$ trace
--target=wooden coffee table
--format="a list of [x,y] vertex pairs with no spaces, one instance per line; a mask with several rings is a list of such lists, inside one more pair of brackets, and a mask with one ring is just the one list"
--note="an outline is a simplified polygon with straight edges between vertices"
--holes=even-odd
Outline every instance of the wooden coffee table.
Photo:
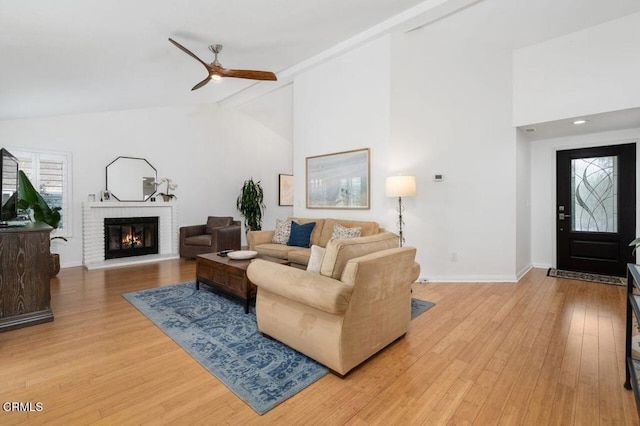
[[[253,259],[249,260],[234,260],[227,257],[220,256],[215,253],[210,253],[196,256],[196,289],[199,290],[201,282],[241,298],[245,301],[245,313],[249,313],[249,300],[256,297],[257,288],[247,277],[246,272],[247,268]],[[260,255],[257,258],[285,265],[290,263],[286,260]]]

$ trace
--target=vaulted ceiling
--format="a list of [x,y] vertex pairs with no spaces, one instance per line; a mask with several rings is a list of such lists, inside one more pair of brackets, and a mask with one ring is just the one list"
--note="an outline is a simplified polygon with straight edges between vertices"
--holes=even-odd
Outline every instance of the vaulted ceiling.
[[[434,22],[456,18],[457,31],[513,48],[535,43],[639,11],[640,1],[636,0],[400,0],[282,0],[269,2],[262,0],[229,1],[209,0],[110,0],[0,0],[0,120],[8,119],[223,101],[246,91],[255,82],[238,79],[225,79],[192,92],[190,88],[207,75],[202,65],[169,43],[167,38],[172,37],[207,62],[214,60],[207,46],[216,43],[225,45],[219,59],[226,68],[273,70],[284,84],[303,66],[339,53],[385,32],[411,30]],[[283,83],[259,83],[263,86]]]

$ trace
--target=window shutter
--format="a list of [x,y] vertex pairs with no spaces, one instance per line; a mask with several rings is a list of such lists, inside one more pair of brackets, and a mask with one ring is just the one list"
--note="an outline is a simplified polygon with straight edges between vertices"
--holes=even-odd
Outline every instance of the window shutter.
[[71,229],[70,222],[71,211],[69,207],[70,201],[70,179],[68,167],[70,159],[67,154],[49,153],[30,151],[14,151],[14,155],[19,159],[19,169],[24,172],[36,189],[51,208],[60,206],[62,219],[58,226],[58,232],[64,229],[61,235],[70,236],[69,230]]
[[63,162],[54,160],[45,160],[41,159],[39,163],[39,191],[42,196],[49,205],[51,207],[63,207],[64,179]]

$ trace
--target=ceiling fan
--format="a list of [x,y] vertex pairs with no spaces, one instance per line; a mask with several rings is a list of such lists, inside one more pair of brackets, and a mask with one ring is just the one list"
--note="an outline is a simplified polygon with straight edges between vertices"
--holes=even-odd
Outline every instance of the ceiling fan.
[[218,59],[218,55],[222,49],[222,45],[216,44],[208,46],[209,48],[215,55],[213,63],[208,64],[199,58],[193,53],[177,42],[170,38],[168,40],[184,52],[198,61],[207,69],[209,76],[194,86],[191,90],[195,90],[200,88],[207,84],[210,80],[219,80],[223,77],[230,77],[257,80],[277,81],[277,78],[273,72],[252,70],[244,70],[224,69]]

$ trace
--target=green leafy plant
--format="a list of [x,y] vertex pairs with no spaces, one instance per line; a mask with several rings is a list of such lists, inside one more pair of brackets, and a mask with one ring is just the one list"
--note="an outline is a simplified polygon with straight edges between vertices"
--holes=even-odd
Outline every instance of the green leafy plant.
[[629,244],[629,246],[635,247],[634,248],[632,252],[633,253],[635,253],[636,249],[640,246],[640,237],[638,237]]
[[[45,223],[55,229],[57,229],[61,220],[60,207],[55,207],[51,208],[41,195],[37,192],[24,172],[20,169],[18,177],[18,208],[25,210],[32,209],[34,221]],[[51,239],[60,239],[67,241],[66,237],[56,236]]]
[[244,182],[241,192],[237,199],[237,209],[245,219],[244,224],[245,224],[246,232],[261,230],[263,212],[266,207],[263,201],[263,190],[259,181],[255,183],[251,177],[250,179]]

